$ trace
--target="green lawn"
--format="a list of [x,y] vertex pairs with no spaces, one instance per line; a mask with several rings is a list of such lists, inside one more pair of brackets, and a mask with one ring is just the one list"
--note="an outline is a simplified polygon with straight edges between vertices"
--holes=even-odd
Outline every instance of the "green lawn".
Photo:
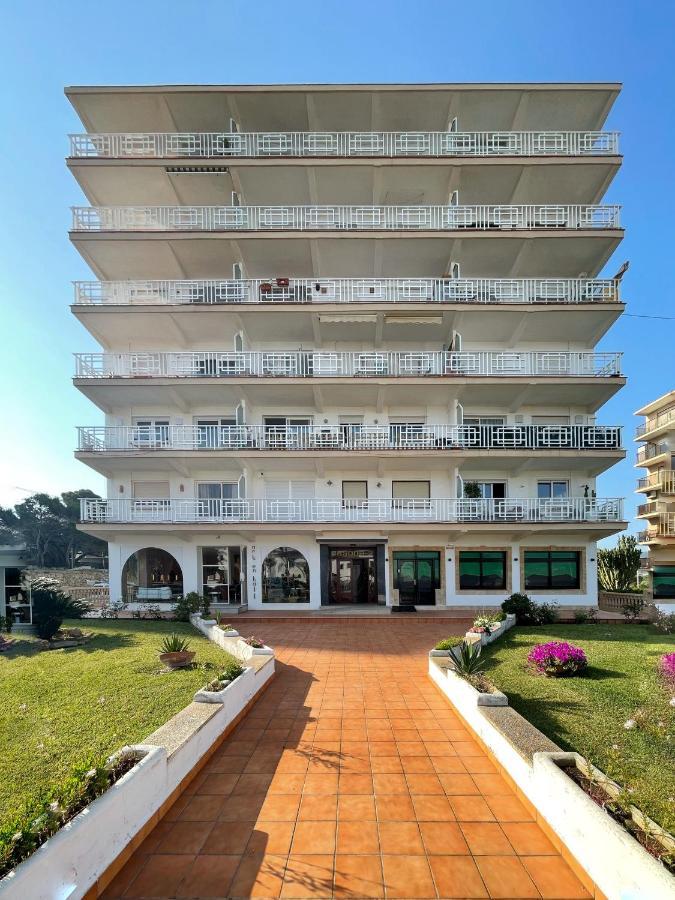
[[[655,669],[662,653],[675,651],[675,638],[655,633],[649,626],[593,624],[580,626],[562,625],[515,629],[484,651],[486,673],[494,684],[508,695],[510,705],[564,749],[578,751],[631,792],[631,801],[670,832],[675,831],[675,708],[668,706],[671,695],[659,682]],[[585,676],[559,679],[531,675],[526,667],[526,656],[533,645],[553,640],[567,641],[581,647],[586,653],[589,664]],[[624,723],[631,718],[639,721],[638,727],[626,731]]]
[[[13,649],[0,655],[0,826],[25,804],[36,800],[43,791],[60,782],[81,761],[110,754],[125,744],[140,741],[191,701],[194,691],[211,679],[230,656],[185,623],[124,620],[68,622],[96,635],[85,647],[39,653],[33,639],[22,639]],[[174,631],[186,635],[197,654],[194,669],[163,673],[157,650],[164,636]]]

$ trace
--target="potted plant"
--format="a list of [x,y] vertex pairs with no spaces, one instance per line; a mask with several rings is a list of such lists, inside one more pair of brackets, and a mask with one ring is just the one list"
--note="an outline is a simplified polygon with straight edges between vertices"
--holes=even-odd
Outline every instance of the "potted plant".
[[173,632],[172,634],[165,637],[160,648],[159,659],[170,669],[183,668],[189,666],[196,655],[195,651],[190,651],[190,645],[188,640]]
[[475,482],[466,482],[464,485],[464,497],[468,499],[482,499],[482,494],[480,486]]

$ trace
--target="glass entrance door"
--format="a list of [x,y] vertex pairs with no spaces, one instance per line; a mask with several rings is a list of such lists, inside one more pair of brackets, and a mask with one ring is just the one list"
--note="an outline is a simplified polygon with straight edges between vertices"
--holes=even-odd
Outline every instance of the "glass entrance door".
[[436,589],[440,587],[440,553],[436,551],[399,551],[394,553],[394,586],[399,592],[399,604],[404,605],[435,605],[436,599]]
[[331,603],[377,603],[376,580],[376,565],[374,549],[362,549],[332,549],[330,561],[330,589],[329,594]]

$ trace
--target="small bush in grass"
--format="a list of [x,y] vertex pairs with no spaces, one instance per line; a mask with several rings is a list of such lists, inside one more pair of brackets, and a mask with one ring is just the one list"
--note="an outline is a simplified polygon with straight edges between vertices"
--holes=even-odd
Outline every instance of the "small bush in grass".
[[558,617],[558,604],[554,602],[550,603],[542,602],[544,603],[534,604],[534,613],[537,626],[538,625],[547,625],[555,623]]
[[657,609],[653,622],[654,626],[660,633],[667,634],[675,634],[675,613],[667,614]]
[[573,620],[575,624],[583,625],[584,624],[592,624],[596,622],[597,613],[596,608],[590,607],[587,609],[578,609],[573,612]]
[[62,591],[58,582],[49,578],[41,577],[33,580],[31,587],[33,614],[33,622],[40,638],[51,641],[60,628],[64,618],[81,619],[89,610],[89,606],[85,601],[73,599]]
[[528,663],[539,673],[551,677],[568,677],[581,673],[587,666],[587,659],[583,650],[569,643],[553,641],[535,646],[528,655]]
[[660,658],[659,663],[659,674],[669,688],[675,688],[675,652],[663,654]]
[[537,624],[535,613],[535,609],[536,605],[528,595],[520,593],[512,593],[502,604],[502,610],[507,614],[515,614],[516,618],[516,624],[521,625],[532,625]]

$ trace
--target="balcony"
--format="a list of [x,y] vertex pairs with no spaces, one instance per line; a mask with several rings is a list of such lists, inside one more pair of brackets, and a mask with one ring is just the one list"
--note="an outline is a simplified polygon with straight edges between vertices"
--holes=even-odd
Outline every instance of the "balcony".
[[182,352],[76,353],[76,378],[90,379],[111,378],[280,378],[303,379],[363,378],[484,377],[564,377],[603,378],[621,376],[621,354],[586,351],[426,351],[405,352],[389,351],[348,352],[326,351],[245,351],[193,351]]
[[348,304],[409,303],[525,305],[530,304],[614,304],[620,302],[619,281],[614,279],[564,279],[415,278],[267,278],[269,279],[75,282],[75,305],[167,305],[288,304]]
[[78,428],[78,451],[99,453],[119,453],[139,451],[239,451],[246,450],[275,452],[314,451],[368,451],[501,450],[515,451],[550,450],[621,450],[621,428],[617,426],[563,426],[529,425],[482,426],[464,425],[392,425],[357,426],[331,425],[271,426],[267,425],[177,426],[98,426]]
[[662,469],[638,480],[638,491],[643,492],[658,491],[667,495],[675,495],[675,471],[666,469]]
[[637,426],[635,434],[636,440],[643,439],[648,434],[652,432],[658,431],[664,428],[668,429],[672,425],[675,429],[675,408],[671,408],[653,417],[647,418],[643,424]]
[[364,232],[529,231],[550,230],[581,231],[620,230],[620,207],[616,205],[551,205],[349,206],[126,206],[72,207],[72,232]]
[[639,448],[636,455],[637,461],[637,465],[646,465],[651,463],[651,461],[669,452],[669,446],[667,442],[664,441],[656,443],[649,443]]
[[70,134],[70,156],[74,158],[119,159],[207,159],[344,158],[375,158],[446,157],[613,156],[619,153],[619,132],[583,131],[547,131],[447,132],[295,132],[213,133],[144,133]]
[[675,511],[668,513],[660,513],[658,521],[650,523],[650,527],[646,530],[638,533],[638,541],[641,543],[660,543],[662,538],[668,539],[675,538]]
[[293,500],[249,499],[231,500],[127,499],[95,500],[85,499],[81,501],[81,522],[95,524],[193,524],[230,523],[235,524],[310,523],[424,523],[441,524],[458,523],[511,525],[539,523],[558,524],[583,524],[621,522],[623,514],[621,498],[593,499],[575,497],[545,500],[539,499],[474,500],[466,499],[393,499],[350,501],[332,498]]

